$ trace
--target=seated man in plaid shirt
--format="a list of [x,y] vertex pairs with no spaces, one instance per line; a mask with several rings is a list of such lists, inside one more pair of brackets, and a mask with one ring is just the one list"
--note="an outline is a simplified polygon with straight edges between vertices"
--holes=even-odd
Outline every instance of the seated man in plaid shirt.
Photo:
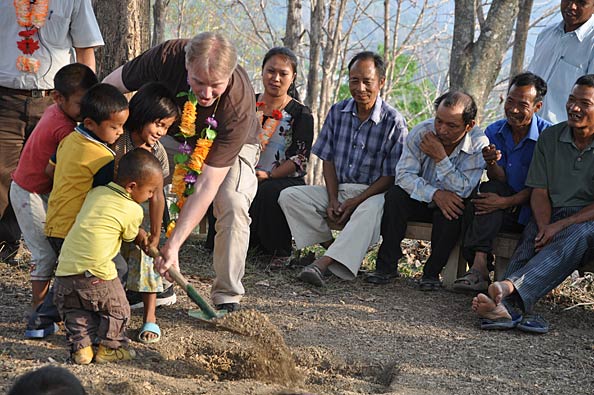
[[477,107],[472,97],[464,92],[452,91],[441,96],[434,102],[436,113],[435,118],[424,121],[414,127],[406,141],[401,158],[396,169],[396,184],[386,193],[384,210],[381,226],[382,243],[378,252],[375,272],[366,277],[366,281],[377,284],[385,284],[398,275],[397,263],[403,254],[400,245],[406,231],[407,221],[418,221],[433,223],[431,239],[432,252],[424,266],[423,276],[420,283],[421,290],[434,290],[441,286],[439,275],[460,235],[464,208],[467,200],[480,180],[485,164],[481,149],[490,143],[482,130],[475,126]]
[[[316,155],[323,160],[323,173],[326,186],[297,186],[284,189],[279,198],[279,203],[285,215],[298,249],[318,243],[327,249],[326,253],[304,269],[297,278],[317,286],[324,286],[324,273],[328,270],[342,279],[351,280],[356,276],[362,261],[370,246],[379,240],[379,227],[384,205],[384,193],[394,182],[396,164],[399,159],[407,132],[406,124],[401,114],[381,99],[378,95],[385,82],[385,68],[382,58],[373,52],[360,52],[349,63],[349,87],[352,98],[340,102],[332,106],[312,151]],[[328,221],[345,228],[334,241]]]

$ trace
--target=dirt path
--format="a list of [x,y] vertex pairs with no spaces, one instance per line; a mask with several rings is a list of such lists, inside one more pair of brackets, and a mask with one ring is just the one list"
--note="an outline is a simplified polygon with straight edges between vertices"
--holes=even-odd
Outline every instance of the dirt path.
[[[9,267],[0,262],[0,392],[5,392],[18,374],[50,363],[66,367],[77,375],[91,394],[356,394],[468,394],[487,393],[512,394],[593,394],[594,387],[594,310],[580,307],[566,311],[551,303],[540,303],[539,310],[552,324],[552,331],[546,336],[532,336],[517,331],[485,332],[478,330],[475,318],[469,309],[470,297],[446,292],[420,293],[411,278],[402,278],[387,286],[371,286],[359,280],[349,283],[333,280],[322,290],[303,285],[294,279],[298,269],[269,273],[253,265],[248,266],[244,282],[248,293],[242,307],[263,313],[278,328],[294,358],[298,378],[293,384],[288,383],[287,367],[278,365],[280,349],[274,341],[264,344],[251,337],[246,337],[205,324],[187,316],[186,310],[193,307],[189,299],[178,291],[179,303],[157,311],[163,335],[162,342],[148,346],[132,343],[139,355],[136,361],[121,364],[80,366],[70,365],[63,331],[42,341],[29,341],[22,338],[24,317],[29,301],[26,267]],[[200,273],[205,277],[187,276],[203,295],[208,295],[212,274],[209,257],[195,241],[184,248],[184,273]],[[141,311],[135,311],[128,335],[134,338],[141,323]]]

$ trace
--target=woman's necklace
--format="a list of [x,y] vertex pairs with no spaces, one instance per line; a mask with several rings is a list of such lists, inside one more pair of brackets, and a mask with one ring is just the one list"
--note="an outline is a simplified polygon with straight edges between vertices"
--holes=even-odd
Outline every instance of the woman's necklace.
[[276,130],[281,121],[283,117],[282,113],[284,109],[291,99],[291,97],[287,95],[287,96],[282,103],[277,109],[273,109],[271,115],[264,120],[264,113],[263,109],[267,106],[265,102],[259,101],[256,103],[257,109],[256,113],[258,117],[260,125],[262,125],[262,129],[258,136],[259,142],[260,142],[261,150],[264,151],[270,139]]

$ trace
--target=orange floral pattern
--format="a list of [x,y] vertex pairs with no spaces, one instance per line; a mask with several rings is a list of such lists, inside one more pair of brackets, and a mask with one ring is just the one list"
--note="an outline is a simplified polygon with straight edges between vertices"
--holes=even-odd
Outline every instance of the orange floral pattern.
[[259,123],[262,127],[258,135],[258,139],[260,144],[261,151],[264,151],[270,139],[276,130],[281,121],[282,117],[282,112],[278,110],[273,110],[273,116],[267,118],[264,122],[264,116],[263,107],[265,107],[265,102],[257,102],[256,104],[257,108],[256,115],[258,117]]
[[195,134],[196,108],[195,104],[189,100],[185,102],[179,128],[182,135],[186,138],[193,137]]
[[[17,43],[17,46],[24,55],[31,55],[39,49],[39,42],[32,38],[45,23],[48,16],[49,0],[13,0],[16,16],[17,24],[25,29],[18,33],[21,38]],[[39,60],[33,57],[20,55],[16,60],[16,66],[19,71],[29,73],[38,73],[41,64]]]
[[200,174],[204,162],[209,152],[213,142],[214,141],[202,138],[197,140],[196,147],[191,156],[188,166],[191,170],[195,171],[198,174]]

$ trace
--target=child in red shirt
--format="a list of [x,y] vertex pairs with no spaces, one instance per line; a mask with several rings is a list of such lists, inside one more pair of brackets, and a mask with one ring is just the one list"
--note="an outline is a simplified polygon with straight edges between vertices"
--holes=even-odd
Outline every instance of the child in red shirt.
[[48,289],[49,282],[55,270],[57,258],[44,233],[48,197],[52,187],[52,180],[45,172],[49,159],[54,155],[61,140],[73,131],[80,116],[80,102],[82,97],[90,87],[98,83],[97,77],[89,67],[79,63],[74,63],[61,68],[55,76],[52,97],[55,103],[47,108],[24,147],[17,167],[12,176],[12,182],[10,190],[10,198],[26,244],[31,252],[31,264],[32,304],[34,308],[42,302]]

